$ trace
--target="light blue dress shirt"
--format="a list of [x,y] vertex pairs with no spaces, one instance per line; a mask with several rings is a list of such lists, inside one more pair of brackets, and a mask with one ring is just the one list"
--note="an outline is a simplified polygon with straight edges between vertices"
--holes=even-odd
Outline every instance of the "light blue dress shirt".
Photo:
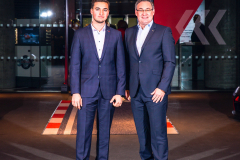
[[149,30],[150,30],[153,23],[153,19],[151,22],[144,27],[144,29],[141,28],[139,24],[138,25],[138,29],[139,27],[138,31],[136,43],[137,49],[140,57],[142,47],[147,36],[149,32]]
[[95,45],[98,53],[99,59],[101,59],[103,49],[105,38],[105,34],[106,26],[105,24],[103,28],[100,32],[96,29],[95,29],[93,25],[91,23],[92,33],[93,31],[93,36],[95,41]]

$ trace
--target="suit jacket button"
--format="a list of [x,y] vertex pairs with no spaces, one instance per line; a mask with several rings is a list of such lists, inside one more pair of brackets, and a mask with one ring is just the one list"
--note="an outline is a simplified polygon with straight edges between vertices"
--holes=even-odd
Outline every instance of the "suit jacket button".
[[100,78],[98,75],[98,80]]
[[101,65],[98,66],[101,67]]
[[138,62],[141,63],[141,61]]

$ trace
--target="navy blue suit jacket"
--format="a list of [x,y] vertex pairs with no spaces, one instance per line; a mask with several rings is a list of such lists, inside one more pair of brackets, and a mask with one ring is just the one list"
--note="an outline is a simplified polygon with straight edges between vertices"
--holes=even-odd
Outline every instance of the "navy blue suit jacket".
[[138,30],[138,25],[127,29],[125,33],[125,39],[127,51],[127,57],[129,62],[129,67],[127,71],[129,75],[129,79],[127,81],[127,87],[130,91],[130,96],[135,98],[139,84],[139,82],[144,93],[148,97],[152,97],[151,93],[157,88],[161,89],[161,90],[165,91],[166,95],[170,94],[171,90],[170,86],[174,72],[175,68],[175,42],[172,35],[171,28],[167,27],[153,23],[151,28],[148,34],[142,47],[140,58],[136,46],[136,41]]
[[105,36],[105,40],[101,60],[98,56],[92,31],[91,25],[87,26],[88,27],[78,29],[75,33],[74,36],[71,49],[70,75],[70,80],[71,94],[78,93],[83,97],[94,97],[100,85],[100,87],[102,94],[105,99],[111,99],[115,95],[124,95],[126,82],[125,63],[125,56],[121,32],[118,31],[109,27],[106,27]]

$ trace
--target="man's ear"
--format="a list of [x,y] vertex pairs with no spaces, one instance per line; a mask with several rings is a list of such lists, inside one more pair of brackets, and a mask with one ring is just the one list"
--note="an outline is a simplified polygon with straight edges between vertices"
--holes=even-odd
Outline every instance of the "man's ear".
[[92,12],[93,12],[91,7],[90,12],[92,16]]

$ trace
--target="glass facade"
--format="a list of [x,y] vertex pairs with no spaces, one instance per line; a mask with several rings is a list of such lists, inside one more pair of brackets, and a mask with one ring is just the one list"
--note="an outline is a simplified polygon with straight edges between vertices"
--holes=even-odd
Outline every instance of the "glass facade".
[[[73,34],[74,20],[78,19],[77,27],[84,27],[90,24],[92,19],[90,12],[91,4],[91,0],[60,0],[56,1],[42,0],[10,0],[6,1],[0,1],[0,92],[17,91],[50,91],[48,90],[60,91],[63,84],[68,85],[68,64],[71,57],[69,53]],[[240,27],[240,23],[239,19],[240,13],[239,9],[240,3],[238,0],[203,0],[197,11],[193,16],[188,24],[185,24],[184,29],[176,45],[176,68],[172,83],[173,90],[231,90],[237,87],[240,83],[239,67],[240,59],[240,35],[239,31]],[[132,1],[127,0],[117,1],[110,0],[110,13],[108,22],[117,28],[117,24],[119,20],[123,20],[127,22],[129,28],[137,24],[134,8],[136,0]]]
[[177,59],[179,64],[178,67],[178,76],[179,82],[177,87],[182,90],[231,90],[235,88],[239,85],[239,16],[239,12],[237,9],[239,6],[239,1],[235,0],[226,1],[204,0],[190,21],[177,43],[178,51]]

